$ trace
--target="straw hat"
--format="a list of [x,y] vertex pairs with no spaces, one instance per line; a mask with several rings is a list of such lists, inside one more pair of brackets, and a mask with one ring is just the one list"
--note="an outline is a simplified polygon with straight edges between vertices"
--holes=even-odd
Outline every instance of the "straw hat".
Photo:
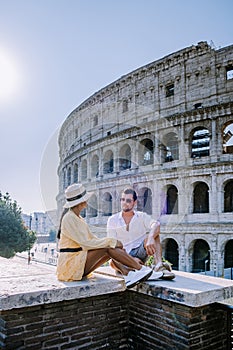
[[64,206],[64,208],[70,208],[75,206],[83,202],[88,201],[88,200],[92,195],[95,192],[87,192],[85,188],[82,184],[78,183],[75,183],[67,187],[67,188],[65,191],[66,202]]

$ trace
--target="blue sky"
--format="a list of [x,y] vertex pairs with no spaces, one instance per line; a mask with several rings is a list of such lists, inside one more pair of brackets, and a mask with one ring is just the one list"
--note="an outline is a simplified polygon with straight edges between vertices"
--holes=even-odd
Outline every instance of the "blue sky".
[[58,155],[57,144],[57,134],[60,126],[70,112],[92,94],[122,76],[139,67],[200,41],[206,41],[218,48],[233,44],[233,28],[232,23],[233,1],[228,0],[67,0],[0,0],[0,158],[1,162],[0,181],[0,189],[4,194],[7,190],[13,199],[17,201],[25,213],[50,210],[56,208]]

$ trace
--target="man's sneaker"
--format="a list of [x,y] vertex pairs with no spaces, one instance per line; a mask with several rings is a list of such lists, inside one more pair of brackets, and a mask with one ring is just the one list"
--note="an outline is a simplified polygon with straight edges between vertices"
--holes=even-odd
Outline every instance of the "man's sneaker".
[[133,287],[140,282],[142,282],[146,280],[150,277],[153,272],[154,271],[150,268],[143,265],[141,269],[140,270],[130,271],[129,272],[127,276],[124,276],[125,282],[127,288],[131,288]]
[[167,280],[171,280],[175,278],[175,274],[166,267],[165,263],[163,263],[158,267],[155,266],[154,271],[157,272],[162,272],[161,280],[162,279]]
[[165,268],[169,271],[172,272],[172,266],[171,268],[172,264],[167,261],[165,261],[162,263]]
[[163,277],[163,272],[161,271],[156,271],[158,272],[153,271],[151,275],[148,279],[148,281],[158,280],[161,279],[162,275]]

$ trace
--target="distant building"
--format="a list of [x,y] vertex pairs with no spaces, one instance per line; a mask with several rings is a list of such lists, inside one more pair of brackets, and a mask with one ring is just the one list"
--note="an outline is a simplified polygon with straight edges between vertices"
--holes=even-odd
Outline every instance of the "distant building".
[[44,212],[35,212],[30,215],[26,214],[22,214],[22,218],[25,225],[26,226],[32,230],[39,234],[49,234],[50,230],[53,230],[57,228],[57,219],[56,210],[52,211]]
[[132,185],[139,193],[138,208],[161,220],[161,239],[164,256],[173,263],[173,268],[185,271],[198,272],[211,270],[217,276],[222,276],[224,268],[233,266],[233,84],[233,45],[216,50],[205,42],[200,42],[137,69],[127,74],[90,96],[67,117],[61,128],[59,136],[59,148],[60,162],[58,170],[59,180],[59,192],[57,198],[59,215],[64,203],[64,188],[75,182],[82,182],[87,189],[95,192],[90,201],[86,213],[86,219],[89,224],[99,228],[105,233],[108,216],[120,209],[120,194],[126,185]]

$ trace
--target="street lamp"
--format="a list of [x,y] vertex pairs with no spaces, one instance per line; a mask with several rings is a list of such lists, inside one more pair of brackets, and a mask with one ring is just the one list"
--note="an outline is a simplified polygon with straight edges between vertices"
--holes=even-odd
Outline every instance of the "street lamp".
[[[30,238],[28,235],[28,266],[30,263],[31,258],[30,253]],[[32,220],[32,216],[30,213],[29,222],[29,229],[31,232]]]
[[205,260],[205,275],[207,270],[207,265],[209,261],[210,260]]

